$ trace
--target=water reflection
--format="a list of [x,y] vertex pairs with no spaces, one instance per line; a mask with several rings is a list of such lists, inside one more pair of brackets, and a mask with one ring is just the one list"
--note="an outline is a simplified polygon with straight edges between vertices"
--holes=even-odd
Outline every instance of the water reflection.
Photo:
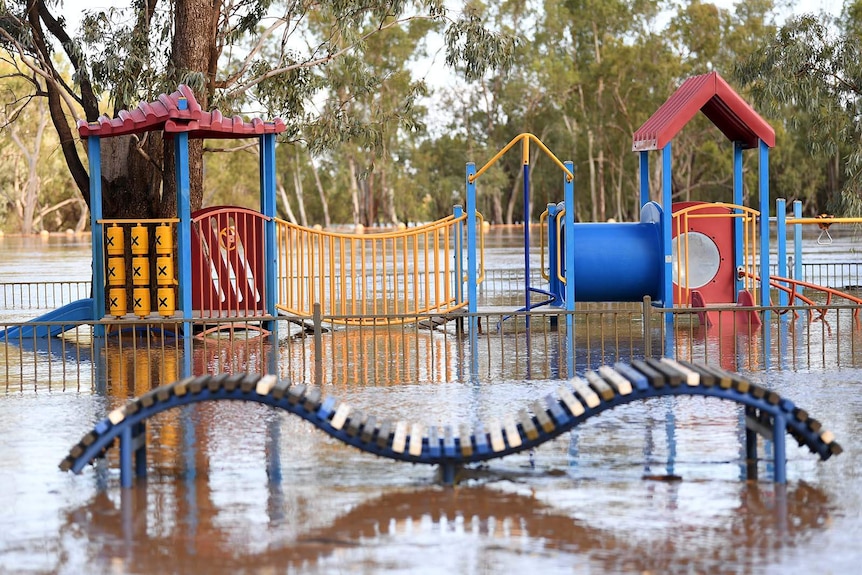
[[[791,487],[739,484],[722,492],[727,507],[704,512],[675,523],[677,516],[687,512],[695,495],[680,484],[645,483],[630,486],[598,485],[589,490],[597,499],[570,498],[577,486],[558,482],[535,491],[504,481],[454,489],[416,487],[358,494],[335,489],[324,497],[297,486],[270,485],[268,494],[259,488],[246,496],[267,502],[255,509],[220,503],[200,476],[173,484],[152,484],[121,492],[99,491],[85,505],[66,511],[63,532],[69,535],[66,545],[84,545],[92,572],[156,573],[179,572],[234,573],[267,573],[297,570],[325,572],[333,561],[350,571],[367,572],[444,566],[460,554],[456,572],[483,572],[497,561],[518,566],[526,553],[533,567],[588,564],[599,572],[693,572],[730,573],[749,572],[815,535],[831,523],[830,502],[823,492],[804,483]],[[649,524],[634,525],[613,503],[619,486],[623,496],[637,497],[634,514],[653,512],[658,516]],[[392,549],[410,549],[409,555],[393,556]],[[73,566],[73,552],[59,568]],[[606,517],[593,524],[592,519],[602,509]]]

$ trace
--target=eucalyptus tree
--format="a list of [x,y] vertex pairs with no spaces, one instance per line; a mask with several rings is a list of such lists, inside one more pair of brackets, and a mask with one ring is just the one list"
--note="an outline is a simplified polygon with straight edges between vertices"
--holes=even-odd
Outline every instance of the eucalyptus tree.
[[[422,61],[427,55],[423,46],[430,33],[443,29],[436,21],[417,19],[369,36],[363,56],[350,54],[327,66],[321,71],[325,84],[330,88],[329,95],[321,105],[321,118],[337,119],[334,123],[313,125],[308,132],[312,146],[318,148],[327,138],[318,136],[319,132],[338,127],[337,144],[329,150],[329,155],[340,159],[339,176],[351,194],[344,198],[352,207],[352,222],[370,225],[378,222],[395,223],[416,218],[410,198],[416,196],[409,160],[414,139],[424,131],[425,108],[420,101],[428,93]],[[329,27],[329,18],[324,14],[318,14],[313,23],[322,31]]]
[[[0,144],[0,165],[4,166],[0,174],[0,221],[4,221],[6,230],[29,234],[41,229],[78,228],[83,210],[77,193],[70,193],[71,181],[54,153],[58,141],[47,133],[50,119],[46,103],[40,98],[33,98],[28,84],[17,77],[22,63],[14,58],[8,62],[0,62]],[[51,224],[45,221],[51,214]]]
[[664,85],[668,83],[668,75],[675,77],[676,68],[668,74],[669,52],[663,39],[654,31],[661,4],[660,0],[566,0],[562,2],[546,0],[538,40],[543,58],[541,68],[542,82],[551,93],[570,147],[576,152],[578,218],[601,221],[609,217],[629,217],[636,208],[637,159],[631,152],[631,137],[634,130],[646,117],[642,109],[656,109],[649,104],[656,94],[666,95]]
[[[463,149],[467,156],[449,166],[462,172],[464,160],[474,162],[479,168],[517,135],[530,131],[544,141],[554,128],[553,96],[548,88],[542,84],[536,65],[539,55],[536,42],[542,6],[539,1],[508,0],[488,5],[488,18],[497,28],[519,36],[520,41],[507,68],[469,82],[448,88],[445,100],[449,114],[448,133],[442,140],[446,147]],[[523,219],[524,207],[522,156],[520,146],[501,158],[482,176],[478,200],[480,209],[494,223],[511,223]],[[531,212],[531,217],[543,210],[553,191],[561,191],[559,170],[536,170],[537,165],[545,162],[537,146],[531,146]],[[451,156],[446,149],[434,152],[439,157]],[[553,178],[554,186],[546,186],[545,177]]]
[[781,28],[764,42],[762,49],[753,53],[735,68],[736,77],[749,89],[755,102],[774,116],[782,118],[784,129],[805,145],[807,151],[822,162],[819,170],[798,176],[811,183],[819,184],[822,204],[818,207],[839,215],[862,216],[862,125],[859,121],[859,110],[862,103],[862,46],[858,40],[862,31],[862,3],[857,0],[847,3],[841,17],[833,23],[827,16],[801,15],[787,20]]
[[[43,91],[33,81],[33,94],[46,98],[69,170],[85,200],[89,203],[89,180],[70,118],[81,116],[93,122],[104,109],[111,115],[142,100],[148,101],[182,83],[190,85],[204,108],[216,106],[226,112],[259,112],[284,118],[288,126],[285,139],[305,139],[312,149],[327,148],[362,131],[362,124],[344,111],[323,117],[315,112],[315,101],[331,97],[340,87],[328,85],[324,68],[350,56],[361,63],[368,54],[369,41],[377,34],[421,19],[446,26],[447,62],[451,65],[462,63],[466,74],[475,78],[508,59],[515,39],[485,29],[480,13],[472,9],[453,19],[442,0],[229,0],[214,3],[200,0],[132,0],[129,10],[98,10],[87,13],[80,33],[70,30],[57,10],[61,4],[55,0],[6,0],[4,13],[0,20],[0,38],[7,53],[16,53],[29,65],[29,76],[45,82]],[[103,181],[106,217],[165,216],[175,213],[171,149],[153,135],[145,138],[110,138],[103,149]],[[193,209],[202,204],[202,143],[198,142],[190,149]],[[66,82],[54,63],[63,58],[74,72],[74,83]],[[357,65],[354,69],[356,83],[373,86],[375,78]],[[326,22],[314,21],[325,14]]]

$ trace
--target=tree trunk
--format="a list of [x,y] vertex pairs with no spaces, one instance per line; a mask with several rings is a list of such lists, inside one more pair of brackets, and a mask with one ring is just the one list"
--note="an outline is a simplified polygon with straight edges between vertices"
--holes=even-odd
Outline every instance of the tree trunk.
[[361,223],[360,218],[360,211],[359,188],[357,180],[355,161],[353,156],[349,154],[348,159],[349,182],[353,206],[353,224],[355,226]]
[[302,180],[300,170],[301,169],[298,148],[295,163],[295,170],[293,176],[295,190],[300,218],[301,225],[307,227],[308,223],[304,201],[304,194]]
[[387,172],[385,168],[381,172],[381,188],[384,199],[384,209],[387,218],[392,225],[397,225],[399,222],[395,207],[394,196],[394,191],[388,183]]
[[285,212],[289,221],[294,224],[297,224],[297,220],[295,215],[292,210],[285,188],[280,179],[277,183],[277,187],[284,207]]
[[328,203],[325,192],[320,179],[318,170],[313,160],[313,158],[309,157],[310,163],[315,180],[315,182],[320,198],[324,219],[324,226],[328,229],[331,225],[331,221],[328,207]]
[[517,199],[519,196],[518,191],[523,188],[518,184],[521,184],[523,177],[523,166],[519,166],[519,169],[508,195],[505,220],[505,224],[512,224],[514,221],[514,210]]

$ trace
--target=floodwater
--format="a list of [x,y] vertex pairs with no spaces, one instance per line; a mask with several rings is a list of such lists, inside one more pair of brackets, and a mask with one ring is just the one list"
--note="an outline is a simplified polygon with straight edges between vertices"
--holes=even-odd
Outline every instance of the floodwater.
[[[149,477],[131,489],[120,489],[116,463],[91,467],[76,477],[57,468],[71,446],[136,389],[91,389],[89,385],[11,387],[0,395],[0,573],[127,574],[198,573],[465,573],[690,573],[837,574],[856,573],[862,556],[862,369],[828,368],[747,373],[750,378],[793,400],[832,430],[845,452],[823,463],[789,441],[787,486],[772,484],[768,464],[761,462],[759,482],[743,482],[740,408],[714,399],[688,398],[653,400],[610,411],[531,453],[512,456],[471,471],[456,488],[437,486],[433,469],[379,459],[341,445],[297,418],[258,404],[232,403],[202,404],[162,413],[150,425]],[[364,385],[344,381],[325,390],[361,410],[389,418],[434,424],[484,421],[505,415],[554,390],[558,381],[536,379],[486,382],[457,381]],[[87,239],[53,238],[48,242],[3,237],[0,241],[0,281],[89,279],[89,244]],[[517,250],[498,245],[496,254],[517,262]],[[855,259],[856,239],[836,258]]]

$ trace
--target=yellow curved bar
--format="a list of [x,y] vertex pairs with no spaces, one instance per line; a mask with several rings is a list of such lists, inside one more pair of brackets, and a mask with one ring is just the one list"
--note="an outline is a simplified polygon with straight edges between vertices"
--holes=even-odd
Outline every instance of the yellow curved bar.
[[556,273],[558,278],[563,285],[567,284],[566,279],[562,274],[562,268],[561,259],[563,250],[561,229],[562,225],[561,221],[565,214],[565,209],[558,212],[555,218],[556,223],[557,239],[556,266],[557,266]]
[[802,218],[785,218],[786,225],[797,224],[807,225],[810,224],[862,224],[862,218],[844,217],[828,217],[824,218],[808,217],[804,217]]
[[477,223],[480,233],[478,234],[480,239],[479,254],[479,262],[478,269],[477,284],[481,284],[485,278],[485,270],[484,266],[485,254],[485,247],[484,218],[480,212],[476,212]]
[[529,142],[532,141],[536,143],[540,149],[548,155],[555,164],[563,170],[566,175],[567,181],[572,181],[574,177],[573,173],[534,135],[530,133],[522,133],[514,138],[474,174],[469,177],[470,183],[474,182],[516,144],[523,139],[524,143],[522,154],[522,161],[524,165],[529,165]]
[[546,273],[545,266],[545,226],[544,224],[549,214],[547,209],[540,215],[539,224],[540,252],[540,261],[541,275],[546,281],[550,281],[549,273]]

